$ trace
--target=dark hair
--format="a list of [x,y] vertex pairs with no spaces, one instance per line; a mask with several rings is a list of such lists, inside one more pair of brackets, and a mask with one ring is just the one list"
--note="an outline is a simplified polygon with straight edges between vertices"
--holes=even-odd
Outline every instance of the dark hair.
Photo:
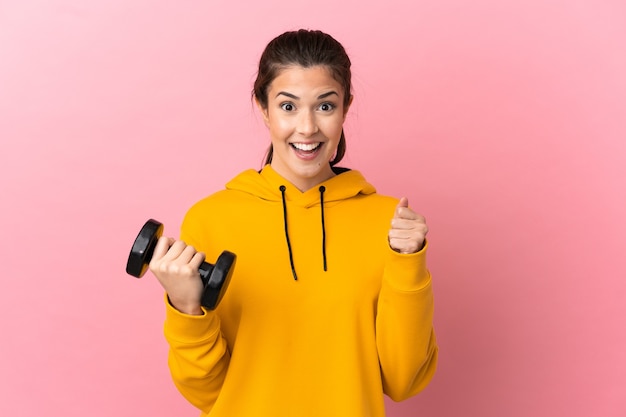
[[[268,91],[270,85],[283,69],[295,65],[307,68],[318,66],[323,66],[327,68],[334,79],[342,85],[344,94],[344,109],[351,103],[351,62],[343,46],[331,36],[318,30],[309,30],[301,29],[284,33],[273,39],[266,47],[260,59],[258,71],[253,90],[253,95],[262,107],[266,109],[268,105]],[[346,142],[343,128],[336,154],[330,163],[331,167],[338,163],[344,156],[346,149]],[[273,151],[271,144],[266,155],[265,165],[272,161]]]

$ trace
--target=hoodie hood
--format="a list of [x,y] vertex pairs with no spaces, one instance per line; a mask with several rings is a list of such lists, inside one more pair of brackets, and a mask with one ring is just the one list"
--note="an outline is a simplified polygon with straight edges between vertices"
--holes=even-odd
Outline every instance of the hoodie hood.
[[[243,172],[226,184],[226,189],[245,192],[264,200],[272,202],[282,202],[285,239],[291,268],[294,280],[298,280],[294,260],[294,256],[289,235],[288,205],[293,205],[305,208],[320,207],[321,246],[323,271],[327,271],[328,265],[326,250],[325,207],[330,207],[339,202],[360,195],[372,194],[376,192],[375,188],[365,180],[361,173],[345,168],[333,167],[333,172],[337,175],[306,191],[301,191],[281,176],[268,164],[260,171],[248,170]],[[293,227],[298,227],[294,223]]]
[[344,168],[333,167],[333,170],[337,175],[304,192],[299,190],[275,171],[270,165],[266,165],[261,171],[249,170],[243,172],[226,184],[227,189],[240,191],[248,193],[268,201],[281,201],[283,197],[280,187],[285,186],[285,198],[288,203],[307,208],[320,204],[320,195],[319,186],[325,186],[324,198],[324,204],[330,204],[362,194],[366,195],[376,193],[375,188],[367,182],[360,172]]

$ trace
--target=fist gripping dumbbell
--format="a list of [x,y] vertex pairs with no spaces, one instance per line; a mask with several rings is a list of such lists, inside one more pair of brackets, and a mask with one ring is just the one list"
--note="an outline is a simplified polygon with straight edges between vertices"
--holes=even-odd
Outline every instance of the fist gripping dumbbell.
[[[214,265],[204,261],[199,267],[199,272],[204,288],[201,300],[201,305],[211,310],[215,309],[219,303],[228,286],[232,273],[236,258],[234,253],[227,251],[223,251]],[[157,241],[162,236],[163,230],[163,224],[150,218],[145,224],[140,231],[131,249],[127,263],[126,272],[132,276],[140,278],[144,275],[152,258]]]

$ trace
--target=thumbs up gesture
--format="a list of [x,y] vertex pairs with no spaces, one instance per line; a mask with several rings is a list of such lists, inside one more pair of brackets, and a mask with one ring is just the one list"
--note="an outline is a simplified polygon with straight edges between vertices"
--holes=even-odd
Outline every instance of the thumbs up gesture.
[[391,222],[391,227],[389,231],[388,238],[390,247],[395,251],[404,254],[408,254],[417,252],[423,248],[428,229],[424,217],[418,214],[409,207],[407,197],[402,197],[395,210],[394,216]]

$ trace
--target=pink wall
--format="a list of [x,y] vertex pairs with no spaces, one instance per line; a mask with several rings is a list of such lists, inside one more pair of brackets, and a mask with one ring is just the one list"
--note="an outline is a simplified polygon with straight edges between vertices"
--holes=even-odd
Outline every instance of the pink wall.
[[161,219],[175,236],[182,216],[192,202],[221,188],[226,180],[242,169],[259,166],[268,138],[249,98],[256,62],[265,43],[284,30],[304,27],[324,29],[344,43],[353,59],[356,100],[347,124],[349,151],[345,164],[362,170],[383,194],[407,195],[415,208],[426,215],[431,229],[430,265],[435,277],[436,325],[441,346],[441,364],[434,382],[420,397],[389,407],[389,416],[544,417],[626,416],[626,271],[624,260],[626,237],[626,5],[620,1],[497,1],[379,1],[251,2],[246,8],[233,1],[152,1],[9,0],[0,2],[0,156],[2,284],[0,362],[0,416],[197,416],[173,388],[166,368],[161,291],[154,279],[134,280],[124,274],[126,256],[139,226],[149,217]]

